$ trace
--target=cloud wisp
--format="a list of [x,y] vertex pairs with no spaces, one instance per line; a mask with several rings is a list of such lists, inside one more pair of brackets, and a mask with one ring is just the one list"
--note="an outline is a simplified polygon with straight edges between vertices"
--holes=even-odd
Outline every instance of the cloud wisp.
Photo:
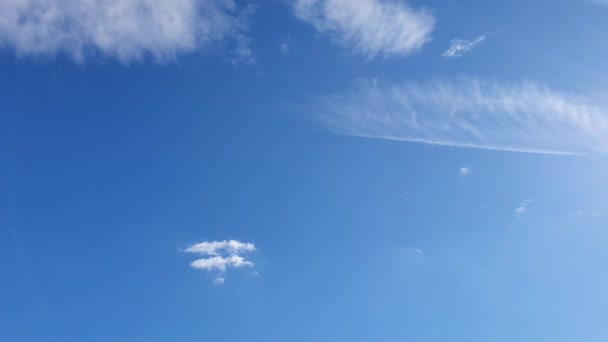
[[240,268],[247,267],[251,268],[255,267],[254,263],[244,258],[243,255],[252,252],[256,250],[255,245],[251,243],[245,243],[235,240],[226,240],[222,241],[208,241],[195,244],[184,249],[184,252],[202,255],[206,257],[195,260],[191,263],[191,267],[196,269],[205,270],[216,274],[213,283],[217,285],[225,284],[225,274],[229,268]]
[[570,212],[570,216],[577,217],[585,217],[590,218],[588,217],[597,218],[601,217],[604,215],[600,212],[594,211],[588,211],[576,210],[578,211],[574,211]]
[[426,42],[430,41],[435,22],[435,18],[424,10],[411,8],[405,1],[385,0],[291,0],[295,16],[302,21],[312,25],[318,32],[329,36],[340,45],[350,49],[354,52],[372,58],[379,56],[389,57],[394,56],[406,56],[421,49]]
[[313,111],[320,123],[336,133],[364,137],[462,147],[534,153],[571,154],[608,153],[608,106],[589,98],[557,92],[536,83],[506,84],[468,79],[461,79],[457,81],[434,81],[426,83],[383,84],[374,80],[365,80],[358,82],[357,86],[344,94],[317,98],[307,109]]
[[514,211],[515,215],[519,217],[520,217],[528,211],[530,206],[533,201],[530,199],[524,199],[520,204]]
[[247,18],[251,11],[252,7],[240,7],[232,0],[174,0],[168,1],[146,0],[114,0],[92,1],[52,0],[9,0],[0,2],[0,47],[9,48],[18,56],[54,56],[63,53],[78,62],[84,62],[87,57],[96,56],[114,58],[124,63],[150,58],[157,62],[171,61],[179,55],[203,49],[212,43],[234,40],[236,58],[250,57],[248,39],[244,34],[247,27]]
[[471,41],[469,40],[457,39],[453,39],[450,46],[448,50],[447,49],[441,56],[448,58],[453,58],[460,57],[472,50],[486,39],[486,35],[482,35]]

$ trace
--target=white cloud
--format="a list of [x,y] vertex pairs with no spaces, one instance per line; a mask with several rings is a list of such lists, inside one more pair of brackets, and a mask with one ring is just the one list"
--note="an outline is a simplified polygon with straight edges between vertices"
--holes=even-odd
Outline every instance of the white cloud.
[[76,61],[82,62],[89,56],[99,56],[115,58],[124,63],[141,60],[148,56],[158,62],[171,60],[180,54],[192,52],[203,48],[212,43],[234,38],[237,58],[245,57],[249,59],[248,40],[243,34],[247,26],[247,17],[252,7],[238,7],[233,0],[78,0],[1,0],[0,5],[0,47],[9,47],[19,56],[53,56],[59,54],[66,54]]
[[405,56],[418,50],[431,39],[431,33],[434,27],[435,19],[424,10],[414,9],[404,1],[388,0],[291,0],[296,17],[312,26],[320,33],[328,34],[335,41],[341,45],[350,48],[355,52],[372,58],[379,55],[386,56]]
[[453,39],[451,42],[450,48],[441,55],[448,58],[460,57],[467,53],[481,43],[486,39],[486,35],[482,35],[471,41],[467,40],[457,39]]
[[213,280],[213,284],[218,285],[223,285],[225,282],[225,278],[221,277],[218,277]]
[[215,256],[223,254],[237,255],[246,252],[250,252],[255,251],[255,246],[251,243],[244,243],[239,241],[233,240],[225,240],[223,241],[207,241],[196,244],[189,247],[185,249],[185,252],[191,253],[195,253],[205,255],[211,255]]
[[191,263],[191,267],[198,269],[205,270],[209,272],[217,272],[218,276],[214,279],[214,284],[223,284],[225,280],[224,275],[229,268],[255,267],[254,263],[245,259],[242,255],[256,250],[254,244],[250,243],[245,243],[235,240],[226,240],[222,241],[208,241],[195,244],[184,249],[184,252],[204,255],[206,257],[195,260]]
[[317,113],[320,122],[336,133],[364,137],[454,146],[534,153],[579,154],[594,152],[608,153],[608,107],[597,100],[557,92],[536,83],[505,84],[468,79],[450,82],[436,81],[427,83],[383,84],[376,81],[360,81],[355,88],[344,94],[316,99],[309,109]]
[[461,176],[465,176],[469,175],[472,171],[472,169],[468,167],[461,167],[459,170],[459,175]]
[[517,216],[520,216],[527,212],[531,203],[534,202],[530,199],[524,199],[520,204],[514,211]]

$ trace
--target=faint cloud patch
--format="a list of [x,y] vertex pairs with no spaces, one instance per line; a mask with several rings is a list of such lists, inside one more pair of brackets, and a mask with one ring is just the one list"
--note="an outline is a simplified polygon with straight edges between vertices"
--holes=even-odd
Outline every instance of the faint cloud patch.
[[524,199],[520,204],[514,211],[515,215],[519,217],[523,216],[528,211],[533,200],[529,199]]
[[598,217],[602,217],[603,215],[602,213],[595,211],[581,211],[580,210],[576,211],[570,212],[570,216],[575,217],[589,217],[593,218],[593,217],[597,218]]
[[462,167],[460,168],[459,169],[459,175],[465,177],[463,176],[468,176],[472,171],[473,170],[469,167]]
[[284,42],[279,45],[279,50],[281,53],[281,54],[285,55],[289,54],[290,49],[290,45],[288,43]]
[[421,249],[417,247],[409,246],[400,249],[400,255],[406,257],[411,260],[413,259],[422,258],[425,256],[425,252]]
[[242,256],[256,250],[255,244],[250,243],[246,243],[235,240],[225,240],[223,241],[206,241],[192,245],[184,249],[185,253],[199,254],[205,256],[192,262],[191,267],[196,269],[205,270],[210,273],[214,273],[215,277],[213,283],[217,285],[221,285],[225,283],[225,275],[229,268],[240,268],[247,267],[251,268],[255,267],[254,263],[246,259]]
[[279,52],[283,55],[287,55],[290,53],[293,46],[293,44],[291,36],[287,36],[287,37],[284,41],[280,43],[278,48]]
[[392,267],[396,270],[409,272],[419,270],[426,267],[428,261],[428,257],[424,250],[418,247],[414,246],[406,246],[393,250],[392,255]]

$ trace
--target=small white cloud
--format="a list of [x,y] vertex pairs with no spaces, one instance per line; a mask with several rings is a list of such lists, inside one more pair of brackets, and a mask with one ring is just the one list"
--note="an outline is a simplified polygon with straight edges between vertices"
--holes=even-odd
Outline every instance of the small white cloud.
[[237,58],[250,58],[249,41],[243,34],[247,29],[247,16],[253,11],[251,6],[240,7],[232,0],[93,0],[85,1],[63,0],[1,0],[0,5],[0,47],[8,47],[19,56],[52,56],[64,53],[76,61],[83,62],[88,56],[99,56],[115,58],[124,63],[141,60],[149,56],[155,61],[162,62],[174,59],[178,55],[206,48],[210,43],[236,39]]
[[206,270],[211,271],[216,269],[222,272],[226,271],[227,267],[231,267],[238,268],[246,266],[251,267],[255,265],[242,257],[237,255],[232,255],[227,257],[216,256],[207,258],[202,258],[194,261],[190,264],[193,268]]
[[530,199],[524,199],[520,204],[514,211],[517,216],[521,216],[529,210],[530,203],[534,202]]
[[254,244],[241,242],[236,240],[226,240],[222,241],[208,241],[195,244],[184,249],[184,252],[204,255],[208,257],[197,259],[191,263],[191,267],[196,269],[205,270],[209,272],[215,272],[219,275],[214,279],[214,284],[223,284],[225,280],[224,276],[228,268],[237,268],[248,267],[252,268],[255,266],[253,262],[245,259],[242,255],[256,250]]
[[461,167],[459,170],[459,175],[461,176],[465,176],[469,175],[472,171],[472,169],[468,167]]
[[222,241],[208,241],[199,243],[186,248],[184,251],[189,253],[193,253],[205,255],[219,255],[225,253],[233,255],[234,254],[240,254],[244,252],[250,252],[255,251],[255,246],[251,243],[245,243],[235,240],[226,240]]
[[225,283],[225,279],[222,277],[218,277],[214,279],[213,282],[214,285],[223,285]]
[[434,29],[435,19],[424,10],[414,9],[404,1],[386,0],[291,0],[294,12],[297,18],[311,25],[319,32],[328,35],[340,45],[350,48],[356,53],[372,58],[381,55],[386,57],[395,56],[405,56],[417,51],[427,42],[431,40],[431,33]]
[[451,45],[449,49],[445,51],[442,55],[447,58],[451,58],[460,57],[470,51],[486,39],[486,35],[482,35],[471,41],[467,40],[459,39],[454,39],[451,41]]

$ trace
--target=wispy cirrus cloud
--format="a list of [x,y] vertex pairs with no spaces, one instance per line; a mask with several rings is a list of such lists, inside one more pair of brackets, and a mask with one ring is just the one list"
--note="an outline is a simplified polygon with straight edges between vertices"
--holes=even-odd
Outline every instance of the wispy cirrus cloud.
[[10,48],[19,56],[53,56],[59,54],[66,54],[74,60],[80,62],[91,56],[98,56],[114,58],[124,63],[136,61],[149,57],[158,62],[170,61],[180,54],[193,52],[207,47],[210,43],[227,40],[234,40],[235,58],[251,58],[248,39],[244,34],[247,27],[247,18],[253,7],[240,7],[232,0],[174,0],[168,1],[146,0],[92,0],[84,1],[62,0],[0,0],[0,47]]
[[422,9],[414,9],[404,1],[386,0],[291,0],[294,12],[297,18],[313,26],[318,32],[329,35],[334,41],[343,46],[349,48],[356,53],[372,58],[379,56],[405,56],[418,50],[431,39],[431,33],[434,28],[435,18]]
[[372,138],[426,143],[441,145],[533,153],[567,154],[608,153],[608,106],[598,100],[554,91],[545,86],[531,82],[516,84],[506,84],[465,78],[457,81],[434,81],[426,83],[383,83],[373,80],[361,80],[353,89],[342,94],[318,98],[308,109],[316,113],[318,120],[335,133]]
[[441,55],[447,58],[453,58],[460,57],[467,53],[483,42],[486,38],[486,35],[481,35],[473,40],[453,39],[450,46],[448,50],[447,50]]
[[220,285],[225,283],[225,274],[229,268],[255,267],[254,263],[246,259],[243,255],[252,252],[256,250],[255,245],[251,243],[246,243],[235,240],[226,240],[222,241],[206,241],[192,245],[184,249],[184,252],[202,255],[206,257],[195,260],[191,263],[191,267],[216,273],[213,284]]

